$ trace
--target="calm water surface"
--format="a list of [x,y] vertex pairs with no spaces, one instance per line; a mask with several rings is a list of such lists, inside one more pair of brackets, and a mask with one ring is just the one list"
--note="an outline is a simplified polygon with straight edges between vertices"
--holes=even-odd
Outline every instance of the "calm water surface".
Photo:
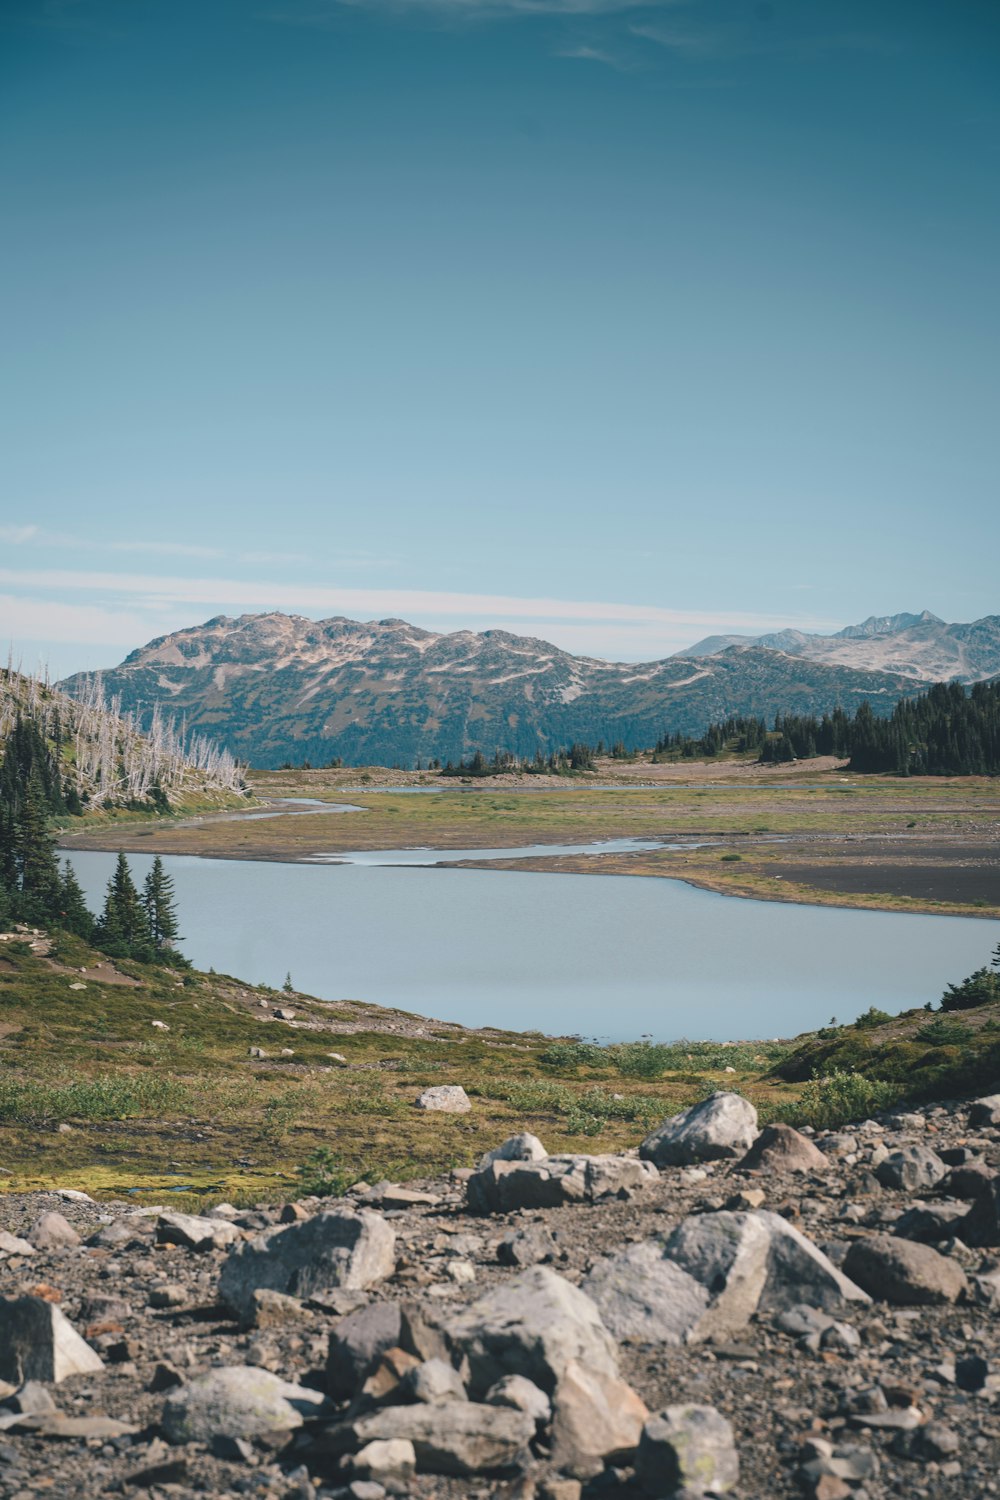
[[[289,970],[296,987],[326,999],[354,998],[410,1009],[438,1019],[618,1040],[649,1034],[658,1040],[790,1035],[836,1018],[849,1021],[873,1004],[891,1011],[939,999],[946,982],[960,979],[986,962],[1000,935],[1000,924],[980,919],[918,916],[770,903],[724,897],[662,878],[232,861],[170,856],[163,861],[174,880],[185,953],[198,965],[278,987]],[[70,857],[93,907],[100,908],[115,855],[80,851]],[[152,856],[129,855],[136,880],[145,878]]]

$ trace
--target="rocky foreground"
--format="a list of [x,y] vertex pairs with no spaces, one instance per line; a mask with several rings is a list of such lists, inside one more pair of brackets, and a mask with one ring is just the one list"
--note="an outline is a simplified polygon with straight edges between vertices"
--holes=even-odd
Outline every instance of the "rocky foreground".
[[[709,1495],[870,1500],[885,1496],[977,1497],[1000,1494],[1000,1098],[926,1108],[811,1137],[780,1125],[758,1132],[754,1109],[737,1095],[719,1094],[661,1126],[631,1155],[549,1157],[533,1135],[513,1136],[470,1171],[415,1185],[358,1184],[344,1197],[238,1211],[223,1205],[203,1217],[91,1200],[71,1191],[0,1199],[0,1493],[7,1500],[108,1495],[381,1498],[385,1496],[652,1500]],[[455,1089],[438,1103],[466,1109]]]

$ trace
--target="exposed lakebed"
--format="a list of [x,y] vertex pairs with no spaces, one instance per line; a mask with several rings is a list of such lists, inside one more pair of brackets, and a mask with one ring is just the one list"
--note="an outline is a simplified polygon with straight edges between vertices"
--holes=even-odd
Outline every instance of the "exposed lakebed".
[[[510,872],[352,864],[302,864],[165,856],[164,863],[174,880],[185,953],[199,966],[278,986],[289,970],[297,988],[326,999],[357,998],[451,1021],[621,1040],[651,1034],[656,1040],[792,1035],[836,1018],[848,1022],[873,1004],[890,1012],[938,1000],[945,985],[982,965],[1000,935],[994,922],[730,899],[674,881],[653,878]],[[93,907],[100,909],[114,854],[73,850],[71,859]],[[144,878],[153,857],[137,853],[129,856],[137,880]],[[427,859],[440,851],[408,851]]]

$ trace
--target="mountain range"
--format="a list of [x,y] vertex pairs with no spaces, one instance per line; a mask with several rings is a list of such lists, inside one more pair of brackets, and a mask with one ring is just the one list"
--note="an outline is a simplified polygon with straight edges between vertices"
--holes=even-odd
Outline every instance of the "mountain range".
[[[308,759],[317,765],[339,756],[347,763],[413,764],[502,748],[527,757],[580,739],[649,747],[665,732],[695,733],[732,714],[816,713],[840,706],[851,712],[867,699],[880,714],[923,683],[952,678],[968,682],[1000,673],[1000,616],[991,616],[968,625],[948,625],[927,613],[873,618],[828,637],[789,631],[759,638],[712,637],[679,654],[651,663],[615,663],[571,654],[543,640],[500,631],[433,633],[396,618],[364,623],[339,617],[321,621],[279,613],[223,617],[152,640],[104,675],[104,687],[142,718],[159,705],[253,764],[266,767]],[[75,696],[84,691],[88,680],[80,674],[61,685]]]

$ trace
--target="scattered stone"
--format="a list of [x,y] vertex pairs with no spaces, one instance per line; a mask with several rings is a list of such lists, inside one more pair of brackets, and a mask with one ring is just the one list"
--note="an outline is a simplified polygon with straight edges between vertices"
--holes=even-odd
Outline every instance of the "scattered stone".
[[81,1237],[62,1215],[54,1211],[48,1211],[39,1216],[35,1221],[29,1232],[31,1242],[37,1250],[49,1250],[77,1246],[82,1243]]
[[757,1111],[749,1101],[735,1093],[720,1091],[664,1122],[641,1143],[639,1156],[659,1167],[693,1164],[699,1162],[744,1157],[757,1136]]
[[33,1296],[17,1297],[0,1297],[0,1378],[18,1385],[29,1380],[59,1382],[74,1375],[103,1370],[103,1362],[94,1350],[82,1339],[55,1303]]
[[265,1370],[247,1365],[218,1368],[171,1393],[164,1404],[161,1424],[168,1439],[175,1444],[197,1441],[208,1442],[217,1437],[248,1438],[270,1433],[288,1431],[301,1426],[305,1416],[316,1417],[325,1403],[321,1393],[285,1381]]
[[395,1234],[384,1218],[368,1209],[359,1211],[337,1210],[322,1212],[304,1222],[268,1230],[256,1238],[233,1247],[223,1266],[218,1287],[222,1300],[246,1322],[253,1314],[253,1293],[261,1287],[306,1299],[318,1292],[334,1288],[362,1290],[391,1275],[395,1267]]
[[939,1185],[939,1191],[946,1196],[966,1200],[974,1200],[991,1182],[995,1174],[983,1160],[974,1160],[966,1163],[955,1164]]
[[957,1233],[966,1244],[976,1247],[991,1247],[1000,1246],[1000,1176],[993,1176],[976,1197],[967,1216],[958,1226]]
[[423,1091],[415,1102],[417,1108],[424,1110],[451,1113],[468,1113],[473,1107],[463,1087],[455,1085],[438,1085]]
[[953,1260],[940,1254],[929,1246],[877,1233],[855,1241],[845,1257],[844,1272],[868,1293],[879,1300],[905,1305],[928,1305],[954,1302],[968,1290],[967,1279],[961,1267]]
[[786,1124],[767,1125],[739,1163],[739,1170],[764,1170],[774,1172],[805,1172],[814,1171],[827,1172],[832,1164],[810,1139]]
[[915,1205],[903,1213],[893,1226],[893,1235],[923,1243],[933,1244],[949,1239],[955,1234],[958,1223],[964,1220],[968,1210],[964,1204],[942,1203]]
[[401,1305],[397,1302],[378,1302],[370,1305],[342,1319],[330,1336],[326,1370],[327,1390],[336,1399],[349,1399],[361,1387],[370,1369],[387,1350],[399,1344],[401,1335]]
[[309,1314],[300,1299],[268,1288],[256,1288],[252,1296],[252,1310],[250,1326],[257,1329],[279,1328],[309,1320]]
[[648,1494],[657,1498],[679,1494],[695,1496],[726,1494],[739,1480],[739,1460],[730,1423],[714,1407],[702,1405],[674,1405],[649,1417],[642,1431],[635,1462],[635,1472],[638,1483]]

